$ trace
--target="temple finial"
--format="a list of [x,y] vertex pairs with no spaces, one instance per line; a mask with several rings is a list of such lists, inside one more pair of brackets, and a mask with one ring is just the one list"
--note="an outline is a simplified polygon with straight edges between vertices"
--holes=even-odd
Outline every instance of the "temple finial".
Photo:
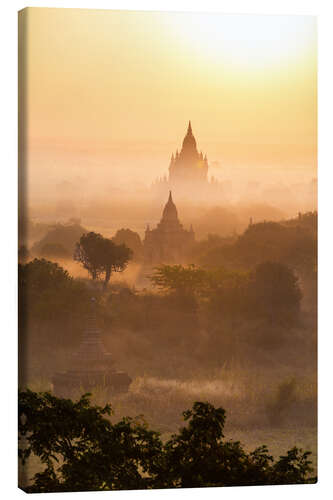
[[189,134],[193,134],[192,133],[191,121],[189,121],[187,133]]
[[169,193],[169,197],[168,201],[171,202],[173,202],[172,197],[172,193],[170,189]]

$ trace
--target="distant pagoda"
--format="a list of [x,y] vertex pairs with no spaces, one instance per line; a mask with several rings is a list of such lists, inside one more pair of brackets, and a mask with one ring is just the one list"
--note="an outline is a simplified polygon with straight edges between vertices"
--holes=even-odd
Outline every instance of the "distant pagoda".
[[71,397],[74,391],[81,390],[88,392],[97,387],[105,387],[110,395],[121,392],[126,392],[131,382],[131,378],[124,372],[114,370],[114,361],[110,353],[106,349],[101,338],[101,332],[97,325],[96,314],[96,302],[95,298],[91,298],[90,310],[88,315],[87,322],[78,350],[72,354],[70,363],[71,367],[65,372],[59,372],[54,375],[53,380],[53,390],[56,395],[63,397]]
[[169,168],[169,181],[171,184],[181,182],[187,182],[203,184],[207,182],[208,164],[207,156],[203,157],[202,151],[199,153],[197,149],[196,141],[192,132],[191,121],[189,121],[187,133],[183,141],[181,152],[176,151],[175,156],[173,153],[172,155]]
[[155,193],[161,196],[168,190],[174,191],[179,197],[193,199],[194,195],[196,200],[200,199],[204,199],[208,196],[213,195],[221,195],[221,184],[212,176],[208,181],[208,174],[209,166],[207,156],[197,150],[197,143],[192,131],[191,121],[189,121],[186,135],[184,137],[181,150],[172,154],[169,166],[169,175],[158,179],[153,183],[152,188]]
[[195,237],[192,224],[189,231],[184,229],[178,218],[178,214],[177,209],[173,201],[171,192],[170,190],[168,200],[164,208],[161,220],[155,229],[150,229],[149,224],[147,227],[144,240],[144,259],[146,264],[150,264],[163,263],[167,264],[184,262],[187,252],[194,243]]

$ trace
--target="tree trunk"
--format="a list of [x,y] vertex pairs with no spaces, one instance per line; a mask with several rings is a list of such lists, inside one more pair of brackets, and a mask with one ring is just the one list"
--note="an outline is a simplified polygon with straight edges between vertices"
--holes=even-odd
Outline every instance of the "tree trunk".
[[104,292],[107,288],[107,286],[111,276],[111,266],[109,266],[106,269],[105,274],[104,287],[103,285]]

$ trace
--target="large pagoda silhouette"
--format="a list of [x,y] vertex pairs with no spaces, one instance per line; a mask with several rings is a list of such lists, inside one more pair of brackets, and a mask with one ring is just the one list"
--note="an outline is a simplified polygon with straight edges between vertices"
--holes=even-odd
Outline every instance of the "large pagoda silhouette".
[[152,186],[153,190],[159,197],[164,195],[170,190],[177,195],[177,198],[195,198],[196,200],[203,199],[208,196],[216,194],[221,194],[222,188],[221,184],[212,176],[208,178],[209,165],[207,155],[198,151],[196,139],[193,134],[191,121],[189,121],[187,132],[183,140],[180,152],[176,151],[171,157],[168,174],[163,177],[156,180]]
[[172,154],[169,170],[169,182],[171,183],[188,182],[201,184],[207,182],[208,164],[207,156],[203,157],[202,152],[198,152],[195,138],[192,132],[191,122],[189,121],[187,133],[184,139],[180,153],[178,153],[178,149],[175,154]]

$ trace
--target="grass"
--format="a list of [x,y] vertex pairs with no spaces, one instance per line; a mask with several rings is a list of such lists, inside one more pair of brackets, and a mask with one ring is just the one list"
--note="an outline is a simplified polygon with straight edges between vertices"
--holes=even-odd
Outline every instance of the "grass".
[[[110,400],[106,387],[100,386],[93,388],[91,402],[101,406],[110,401],[113,411],[112,420],[117,421],[124,416],[136,417],[141,414],[152,429],[159,431],[164,441],[183,424],[182,412],[191,407],[194,401],[208,401],[216,406],[222,406],[227,412],[225,434],[228,439],[240,440],[249,451],[263,444],[267,445],[270,451],[276,458],[294,446],[313,451],[313,462],[316,467],[317,438],[316,415],[316,379],[314,375],[290,374],[290,370],[283,369],[279,370],[254,369],[236,358],[232,358],[220,368],[211,372],[206,378],[185,380],[174,378],[155,377],[147,374],[135,377],[127,393],[115,394]],[[27,385],[30,389],[38,392],[51,390],[52,384],[48,378],[35,378]],[[20,473],[20,478],[25,477],[24,482],[40,468],[39,462],[34,456]],[[85,391],[82,387],[73,394],[73,399],[78,398]]]

